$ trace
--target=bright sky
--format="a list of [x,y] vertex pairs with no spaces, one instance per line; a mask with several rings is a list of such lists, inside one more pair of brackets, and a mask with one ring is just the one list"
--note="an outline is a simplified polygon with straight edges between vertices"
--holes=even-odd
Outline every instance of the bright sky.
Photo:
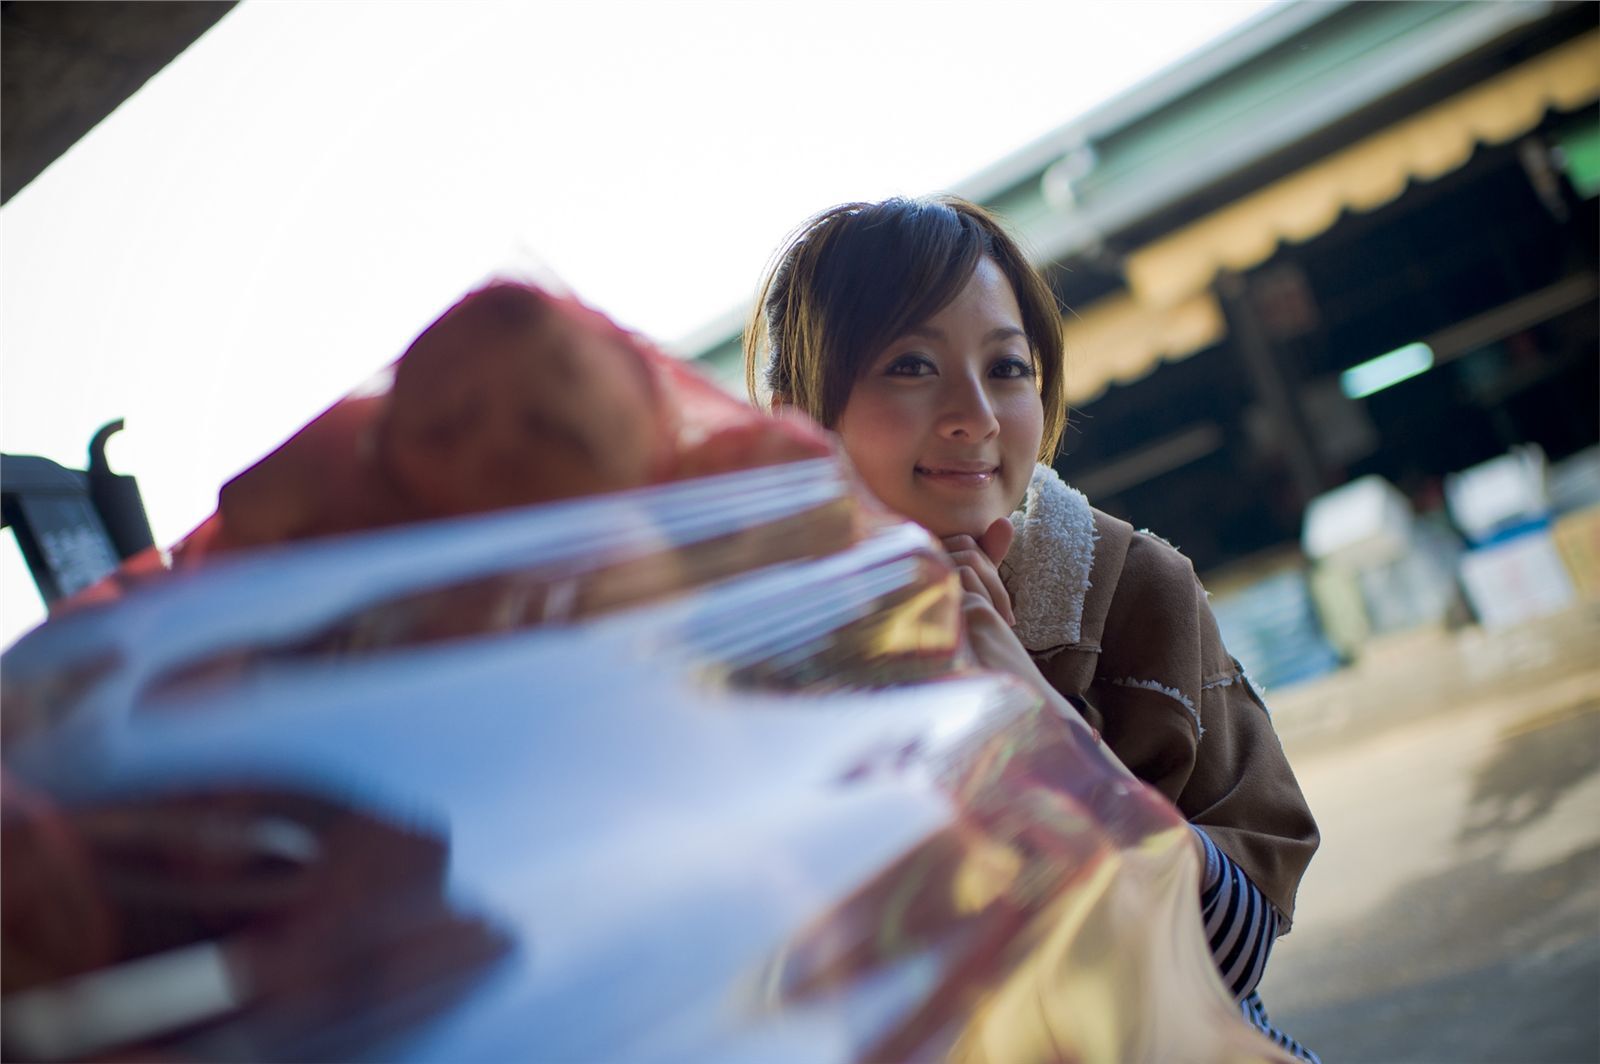
[[[212,511],[218,486],[395,355],[444,307],[490,273],[548,268],[616,319],[670,344],[747,300],[769,252],[802,217],[835,202],[946,188],[1142,80],[1269,6],[1265,1],[1017,0],[554,0],[544,3],[250,1],[242,4],[0,210],[0,448],[83,468],[92,431],[119,416],[128,424],[108,449],[113,469],[138,476],[158,542],[171,543]],[[35,623],[44,612],[10,537],[0,544],[0,646]]]

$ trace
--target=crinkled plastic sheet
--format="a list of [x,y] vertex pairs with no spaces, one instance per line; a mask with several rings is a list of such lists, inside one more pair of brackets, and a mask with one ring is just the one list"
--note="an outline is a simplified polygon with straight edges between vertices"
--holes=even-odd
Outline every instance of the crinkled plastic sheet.
[[[535,503],[457,516],[399,510],[362,458],[383,394],[345,399],[236,482],[241,488],[179,550],[176,570],[145,556],[19,642],[4,657],[0,1046],[6,1060],[146,1059],[1199,1061],[1284,1059],[1240,1019],[1212,967],[1198,918],[1198,857],[1186,825],[1167,801],[1126,774],[1077,715],[1057,713],[1016,680],[976,671],[962,639],[959,584],[940,546],[917,527],[888,518],[859,488],[813,427],[764,419],[570,301],[558,320],[647,368],[666,431],[645,483],[601,496]],[[540,370],[548,350],[511,344],[477,382],[492,393],[506,367]],[[295,531],[260,523],[283,500],[311,515]],[[569,412],[533,388],[529,416],[562,420]],[[500,286],[496,298],[524,305],[542,294]]]
[[327,1059],[1272,1060],[1276,1050],[1242,1024],[1213,973],[1197,916],[1197,859],[1185,825],[1168,803],[1124,773],[1082,722],[1051,712],[1018,683],[972,670],[960,640],[957,582],[935,543],[914,526],[864,518],[837,466],[817,460],[581,501],[302,544],[221,563],[45,625],[6,655],[4,1035],[7,1058]]

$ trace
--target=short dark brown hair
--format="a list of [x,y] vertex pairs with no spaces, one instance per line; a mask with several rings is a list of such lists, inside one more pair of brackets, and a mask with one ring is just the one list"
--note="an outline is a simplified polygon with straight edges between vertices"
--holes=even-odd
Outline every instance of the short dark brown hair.
[[833,429],[857,380],[877,354],[908,330],[936,314],[958,294],[984,256],[994,261],[1014,290],[1034,361],[1045,416],[1040,460],[1052,461],[1066,424],[1064,345],[1059,307],[1050,288],[994,214],[954,195],[838,205],[809,219],[782,244],[764,278],[743,339],[747,388],[753,401],[760,403],[762,383],[769,394],[803,410],[825,427]]

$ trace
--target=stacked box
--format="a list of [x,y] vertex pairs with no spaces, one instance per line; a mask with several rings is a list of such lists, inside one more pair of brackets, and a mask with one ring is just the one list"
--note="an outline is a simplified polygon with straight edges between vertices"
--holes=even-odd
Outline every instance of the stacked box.
[[1576,600],[1576,592],[1548,527],[1534,526],[1523,532],[1469,551],[1461,561],[1461,579],[1469,602],[1484,628],[1501,628],[1568,609]]
[[1555,521],[1552,530],[1552,539],[1578,595],[1589,602],[1600,601],[1600,503],[1562,516]]
[[1306,572],[1301,566],[1283,569],[1232,590],[1215,594],[1211,603],[1227,646],[1255,680],[1265,687],[1282,687],[1313,679],[1336,669],[1342,661],[1323,634],[1315,613]]
[[1304,551],[1316,564],[1312,587],[1317,611],[1332,640],[1347,657],[1355,657],[1366,638],[1438,624],[1447,620],[1459,600],[1454,571],[1461,544],[1437,517],[1417,517],[1405,495],[1385,479],[1376,475],[1363,477],[1321,495],[1308,506],[1302,536]]

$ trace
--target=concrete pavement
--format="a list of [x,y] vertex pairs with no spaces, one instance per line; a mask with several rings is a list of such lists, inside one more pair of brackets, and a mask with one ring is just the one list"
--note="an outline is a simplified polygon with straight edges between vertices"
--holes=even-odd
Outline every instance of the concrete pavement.
[[[1347,682],[1274,700],[1291,757],[1323,832],[1323,846],[1301,889],[1294,933],[1279,942],[1262,994],[1279,1025],[1321,1053],[1326,1062],[1600,1062],[1600,651],[1590,637],[1596,614],[1588,613],[1506,636],[1492,660],[1481,632],[1434,643],[1434,652],[1396,656],[1387,684]],[[1345,715],[1335,728],[1304,715],[1342,700]]]

